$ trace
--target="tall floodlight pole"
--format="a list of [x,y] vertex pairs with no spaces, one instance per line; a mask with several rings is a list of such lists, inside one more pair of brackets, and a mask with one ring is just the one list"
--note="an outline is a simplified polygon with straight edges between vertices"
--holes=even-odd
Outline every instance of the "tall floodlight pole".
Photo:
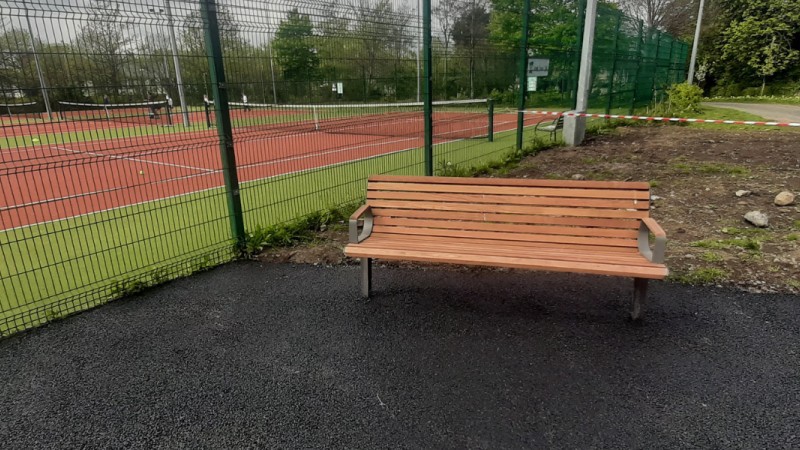
[[700,3],[693,46],[687,82],[689,85],[693,84],[694,80],[697,55],[700,37],[702,21],[704,10],[704,6],[705,0],[701,0]]
[[168,21],[168,25],[172,51],[174,65],[179,98],[181,105],[184,126],[188,128],[190,124],[189,107],[186,101],[184,86],[182,78],[182,73],[180,61],[178,54],[178,49],[174,26],[173,18],[170,4],[170,0],[164,0]]
[[39,81],[43,99],[48,117],[49,120],[52,120],[52,112],[46,83],[44,79],[36,46],[36,40],[29,15],[29,11],[27,6],[27,2],[24,2],[25,14],[28,29],[31,42],[31,49],[33,53],[35,65]]

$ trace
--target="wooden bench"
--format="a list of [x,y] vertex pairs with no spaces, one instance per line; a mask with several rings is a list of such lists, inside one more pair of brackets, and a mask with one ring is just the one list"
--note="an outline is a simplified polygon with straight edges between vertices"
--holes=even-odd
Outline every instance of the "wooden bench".
[[[372,259],[417,261],[631,277],[635,279],[631,316],[635,320],[641,317],[649,279],[665,279],[669,272],[663,263],[666,240],[665,231],[649,216],[650,196],[648,183],[638,182],[565,181],[547,180],[374,176],[368,181],[367,202],[350,218],[350,243],[344,251],[347,256],[361,259],[363,296],[369,297],[371,288]],[[654,250],[650,248],[650,232],[655,236]]]
[[555,141],[556,139],[558,130],[563,130],[564,122],[564,115],[560,115],[548,124],[543,126],[541,125],[548,123],[547,121],[543,121],[536,124],[534,131],[542,131],[550,133],[551,141]]

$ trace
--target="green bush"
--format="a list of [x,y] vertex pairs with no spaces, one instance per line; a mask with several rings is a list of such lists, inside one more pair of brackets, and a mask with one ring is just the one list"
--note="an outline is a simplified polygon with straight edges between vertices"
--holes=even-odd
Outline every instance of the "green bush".
[[686,113],[700,113],[700,106],[703,96],[703,92],[701,88],[696,85],[690,85],[685,82],[680,84],[676,84],[669,88],[667,92],[669,101],[670,109],[674,112],[679,114]]

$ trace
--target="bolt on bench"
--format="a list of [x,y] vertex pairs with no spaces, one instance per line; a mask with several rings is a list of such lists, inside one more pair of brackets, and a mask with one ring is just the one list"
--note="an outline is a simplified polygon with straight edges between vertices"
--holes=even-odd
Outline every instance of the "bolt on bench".
[[[362,295],[370,297],[372,259],[417,261],[631,277],[635,279],[631,315],[635,321],[642,316],[648,280],[665,278],[669,273],[663,262],[667,235],[649,215],[650,203],[649,184],[641,182],[614,182],[428,177],[374,176],[368,180],[367,201],[350,219],[350,243],[345,250],[346,256],[362,259]],[[655,236],[654,250],[650,249],[650,232]]]

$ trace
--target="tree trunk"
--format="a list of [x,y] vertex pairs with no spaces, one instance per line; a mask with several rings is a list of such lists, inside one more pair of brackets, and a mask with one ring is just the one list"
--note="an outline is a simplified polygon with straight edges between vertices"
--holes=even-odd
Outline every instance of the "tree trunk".
[[766,77],[765,75],[762,79],[762,85],[760,95],[763,96],[764,96],[765,87],[766,83]]

